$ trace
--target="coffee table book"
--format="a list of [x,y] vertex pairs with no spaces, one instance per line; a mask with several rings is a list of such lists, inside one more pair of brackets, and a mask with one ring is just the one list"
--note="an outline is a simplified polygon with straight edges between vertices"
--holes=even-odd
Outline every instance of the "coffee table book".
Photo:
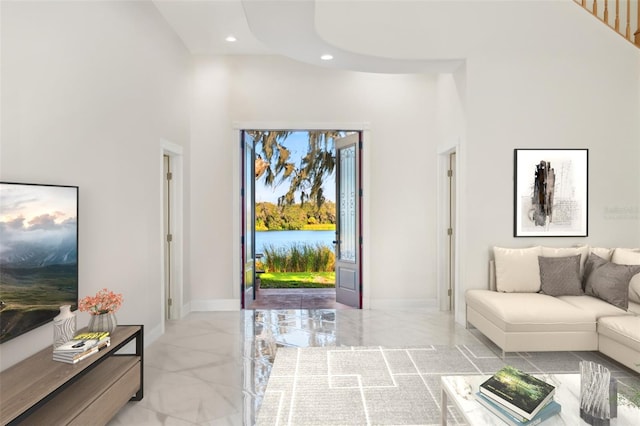
[[54,353],[74,352],[76,353],[83,352],[106,341],[110,340],[110,336],[109,332],[82,332],[77,334],[70,340],[59,346],[54,349]]
[[511,411],[505,407],[488,398],[479,392],[477,392],[476,397],[477,401],[486,408],[509,425],[516,426],[532,426],[537,425],[554,416],[561,412],[561,405],[553,400],[543,407],[533,419],[529,420]]
[[479,390],[482,394],[529,420],[530,420],[552,399],[555,391],[555,387],[545,382],[511,366],[505,366],[491,377],[480,385]]
[[82,352],[56,352],[54,349],[53,356],[53,360],[67,363],[74,364],[96,353],[105,348],[110,346],[110,339],[107,339],[88,349]]
[[104,348],[110,346],[110,336],[109,332],[82,332],[73,337],[72,339],[53,350],[53,360],[67,363],[74,364],[90,356]]

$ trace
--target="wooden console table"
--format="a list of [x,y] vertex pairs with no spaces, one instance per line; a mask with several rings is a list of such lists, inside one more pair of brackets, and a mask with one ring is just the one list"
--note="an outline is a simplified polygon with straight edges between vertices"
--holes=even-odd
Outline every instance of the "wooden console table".
[[[111,335],[111,346],[75,364],[53,361],[52,347],[45,349],[0,373],[0,424],[69,425],[106,424],[129,400],[140,401],[143,396],[143,325],[126,325],[117,327]],[[135,354],[116,354],[117,351],[135,339]]]

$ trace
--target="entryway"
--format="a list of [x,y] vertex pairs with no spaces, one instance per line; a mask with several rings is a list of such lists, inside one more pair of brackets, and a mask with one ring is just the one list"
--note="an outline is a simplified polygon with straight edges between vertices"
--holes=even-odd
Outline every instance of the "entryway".
[[254,300],[250,307],[252,309],[353,309],[350,306],[336,302],[336,294],[335,289],[319,289],[305,288],[303,289],[258,289]]
[[[362,307],[361,258],[362,250],[361,227],[360,154],[361,146],[361,132],[317,130],[297,131],[241,130],[242,181],[241,196],[242,213],[241,264],[241,302],[243,308],[343,308],[349,306],[357,308]],[[267,268],[271,274],[310,271],[315,284],[327,281],[322,271],[331,271],[332,281],[335,274],[335,288],[258,288],[259,276]],[[264,234],[283,232],[316,232],[308,229],[324,229],[323,245],[299,245],[297,241],[281,255],[280,249],[264,247]],[[283,143],[292,134],[304,134],[308,139],[308,146],[292,148]],[[264,185],[271,189],[271,202],[264,202]],[[290,269],[288,262],[293,258],[304,269]],[[335,178],[335,185],[325,186],[323,179],[328,176]],[[262,229],[260,241],[256,242],[256,229]],[[318,269],[318,257],[323,265]],[[283,187],[276,191],[277,186],[284,183]],[[309,284],[288,286],[305,287]],[[277,255],[279,262],[272,262]],[[327,260],[327,251],[332,258]],[[332,209],[324,208],[328,203]],[[287,267],[280,266],[286,261]]]

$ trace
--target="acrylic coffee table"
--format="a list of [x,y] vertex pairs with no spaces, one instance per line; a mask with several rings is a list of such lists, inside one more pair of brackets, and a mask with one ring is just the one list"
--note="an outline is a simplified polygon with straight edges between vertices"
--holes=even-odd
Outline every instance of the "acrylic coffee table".
[[[447,404],[451,402],[469,425],[499,425],[504,424],[502,420],[475,400],[475,394],[478,390],[481,383],[491,376],[485,375],[473,375],[471,376],[442,376],[441,381],[441,425],[447,425]],[[535,376],[557,387],[554,399],[562,406],[561,413],[543,422],[544,426],[563,425],[589,425],[579,417],[580,374],[547,374]],[[640,408],[634,406],[619,393],[618,400],[617,418],[611,420],[611,425],[640,425]]]

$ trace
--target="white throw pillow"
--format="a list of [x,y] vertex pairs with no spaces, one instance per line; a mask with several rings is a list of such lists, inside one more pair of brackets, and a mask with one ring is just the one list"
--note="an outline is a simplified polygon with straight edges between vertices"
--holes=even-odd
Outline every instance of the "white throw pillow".
[[542,256],[542,247],[537,246],[529,248],[518,249],[494,247],[494,254],[496,269],[496,283],[497,291],[504,292],[537,292],[541,290],[540,272],[538,260],[538,256]]
[[591,247],[590,250],[591,252],[605,260],[610,261],[611,261],[613,252],[614,252],[614,249],[605,248],[597,247]]
[[[613,253],[612,260],[613,263],[624,265],[640,265],[640,249],[616,248]],[[629,300],[640,304],[640,273],[632,277],[629,283]]]
[[542,247],[542,257],[552,257],[556,258],[561,257],[570,257],[580,255],[580,276],[582,277],[584,272],[584,268],[585,264],[590,252],[589,246],[584,246],[564,248]]
[[634,262],[640,262],[640,249],[636,248],[616,248],[613,253],[611,261],[618,264],[636,265],[639,263],[631,263]]

